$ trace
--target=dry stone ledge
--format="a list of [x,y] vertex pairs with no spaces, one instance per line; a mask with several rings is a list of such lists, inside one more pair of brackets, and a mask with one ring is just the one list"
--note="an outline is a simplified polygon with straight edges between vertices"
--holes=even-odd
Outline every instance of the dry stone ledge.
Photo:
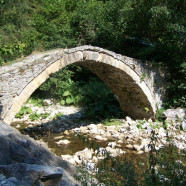
[[118,99],[118,100],[123,111],[132,117],[137,119],[150,118],[154,117],[156,111],[161,105],[165,90],[164,74],[162,70],[153,68],[149,63],[118,54],[114,53],[114,52],[97,47],[87,45],[69,49],[57,49],[41,53],[33,54],[9,66],[4,66],[0,68],[0,115],[2,120],[8,124],[10,124],[15,115],[20,109],[23,104],[37,88],[49,78],[50,74],[57,72],[62,68],[73,63],[89,69],[105,82],[110,88]]
[[[35,141],[27,136],[21,134],[15,129],[7,125],[0,121],[0,143],[1,141],[0,150],[0,174],[4,173],[3,174],[9,177],[13,176],[20,180],[20,177],[22,177],[22,173],[19,175],[17,171],[13,172],[13,168],[18,169],[26,174],[26,170],[31,170],[29,171],[36,175],[40,172],[43,172],[41,179],[48,178],[54,178],[53,181],[57,181],[59,177],[63,174],[62,179],[60,178],[62,183],[68,183],[68,185],[74,185],[79,184],[74,180],[73,176],[76,172],[76,168],[68,162],[64,161],[59,157],[55,155]],[[44,169],[48,170],[45,172],[41,171]],[[36,171],[31,171],[34,170],[34,166]],[[62,168],[56,168],[60,166]],[[19,167],[23,167],[22,169]],[[48,167],[48,169],[45,168]]]

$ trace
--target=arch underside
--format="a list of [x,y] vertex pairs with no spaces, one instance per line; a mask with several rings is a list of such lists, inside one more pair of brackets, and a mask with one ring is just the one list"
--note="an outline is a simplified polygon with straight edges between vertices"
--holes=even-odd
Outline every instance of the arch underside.
[[115,96],[117,96],[121,109],[129,116],[136,119],[140,119],[149,118],[153,116],[154,115],[153,110],[145,94],[132,78],[123,71],[122,70],[112,66],[103,63],[91,61],[79,62],[75,63],[76,64],[86,68],[93,72],[95,74],[106,83],[109,88],[111,89]]

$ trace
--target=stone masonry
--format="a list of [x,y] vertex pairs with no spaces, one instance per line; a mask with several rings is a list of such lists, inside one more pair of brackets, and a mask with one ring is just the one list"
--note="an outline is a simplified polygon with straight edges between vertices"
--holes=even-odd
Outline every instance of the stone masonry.
[[118,99],[121,107],[125,113],[134,118],[138,119],[149,118],[153,118],[157,110],[161,105],[164,93],[164,74],[158,69],[153,68],[149,63],[139,60],[120,55],[115,53],[98,47],[88,46],[82,46],[70,49],[57,49],[41,53],[31,55],[9,66],[4,66],[0,68],[0,114],[1,118],[5,123],[10,124],[15,115],[20,109],[22,105],[41,84],[53,73],[57,72],[62,68],[73,63],[80,65],[89,69],[103,80],[110,88]]

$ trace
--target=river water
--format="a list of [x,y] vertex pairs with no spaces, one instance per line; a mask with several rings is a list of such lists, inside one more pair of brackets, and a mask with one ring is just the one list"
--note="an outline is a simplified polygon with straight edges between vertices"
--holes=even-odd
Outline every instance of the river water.
[[[47,145],[50,150],[54,153],[59,156],[64,155],[71,155],[73,156],[76,152],[84,150],[87,146],[87,148],[93,148],[95,151],[97,147],[101,147],[105,148],[107,145],[109,141],[106,142],[93,139],[91,139],[89,135],[84,135],[84,137],[75,133],[70,133],[66,134],[65,132],[55,132],[51,129],[44,129],[41,127],[28,127],[28,124],[15,122],[15,123],[10,124],[14,127],[16,127],[19,123],[19,131],[23,134],[28,135],[33,138],[37,140],[43,140]],[[119,158],[132,163],[137,171],[138,172],[142,172],[146,169],[148,162],[149,153],[137,154],[136,151],[125,148],[125,144],[126,143],[122,144],[121,148],[127,152],[119,157]],[[185,165],[186,161],[185,156],[185,152],[183,151],[178,151],[180,154],[179,160],[181,160]],[[59,145],[56,143],[60,140],[66,139],[70,141],[70,143],[68,144]],[[89,139],[88,142],[84,139]]]

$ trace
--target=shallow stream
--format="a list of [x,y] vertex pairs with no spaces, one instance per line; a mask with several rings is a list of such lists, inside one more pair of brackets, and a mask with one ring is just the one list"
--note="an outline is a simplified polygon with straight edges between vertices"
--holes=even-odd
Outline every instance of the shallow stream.
[[[96,150],[96,148],[101,147],[105,148],[108,144],[109,141],[105,142],[106,141],[101,141],[95,140],[90,138],[90,136],[86,135],[83,137],[74,133],[71,133],[67,134],[63,132],[58,133],[54,132],[50,129],[46,130],[43,130],[42,127],[38,127],[28,128],[28,124],[20,123],[12,123],[12,126],[15,127],[19,124],[20,126],[19,131],[23,134],[28,135],[33,138],[37,140],[43,140],[47,145],[49,149],[57,155],[59,156],[64,155],[74,155],[76,152],[84,150],[87,146],[87,148],[94,148],[92,149]],[[145,168],[148,163],[148,158],[149,154],[147,153],[140,154],[136,154],[136,151],[128,149],[126,149],[124,144],[123,143],[121,147],[126,152],[125,154],[120,156],[119,158],[129,162],[132,162],[137,172],[144,171]],[[60,140],[66,139],[70,141],[70,143],[68,144],[59,145],[55,142],[57,142]],[[182,152],[180,159],[184,164],[186,163],[185,156],[186,155]],[[86,140],[89,139],[88,143]]]

